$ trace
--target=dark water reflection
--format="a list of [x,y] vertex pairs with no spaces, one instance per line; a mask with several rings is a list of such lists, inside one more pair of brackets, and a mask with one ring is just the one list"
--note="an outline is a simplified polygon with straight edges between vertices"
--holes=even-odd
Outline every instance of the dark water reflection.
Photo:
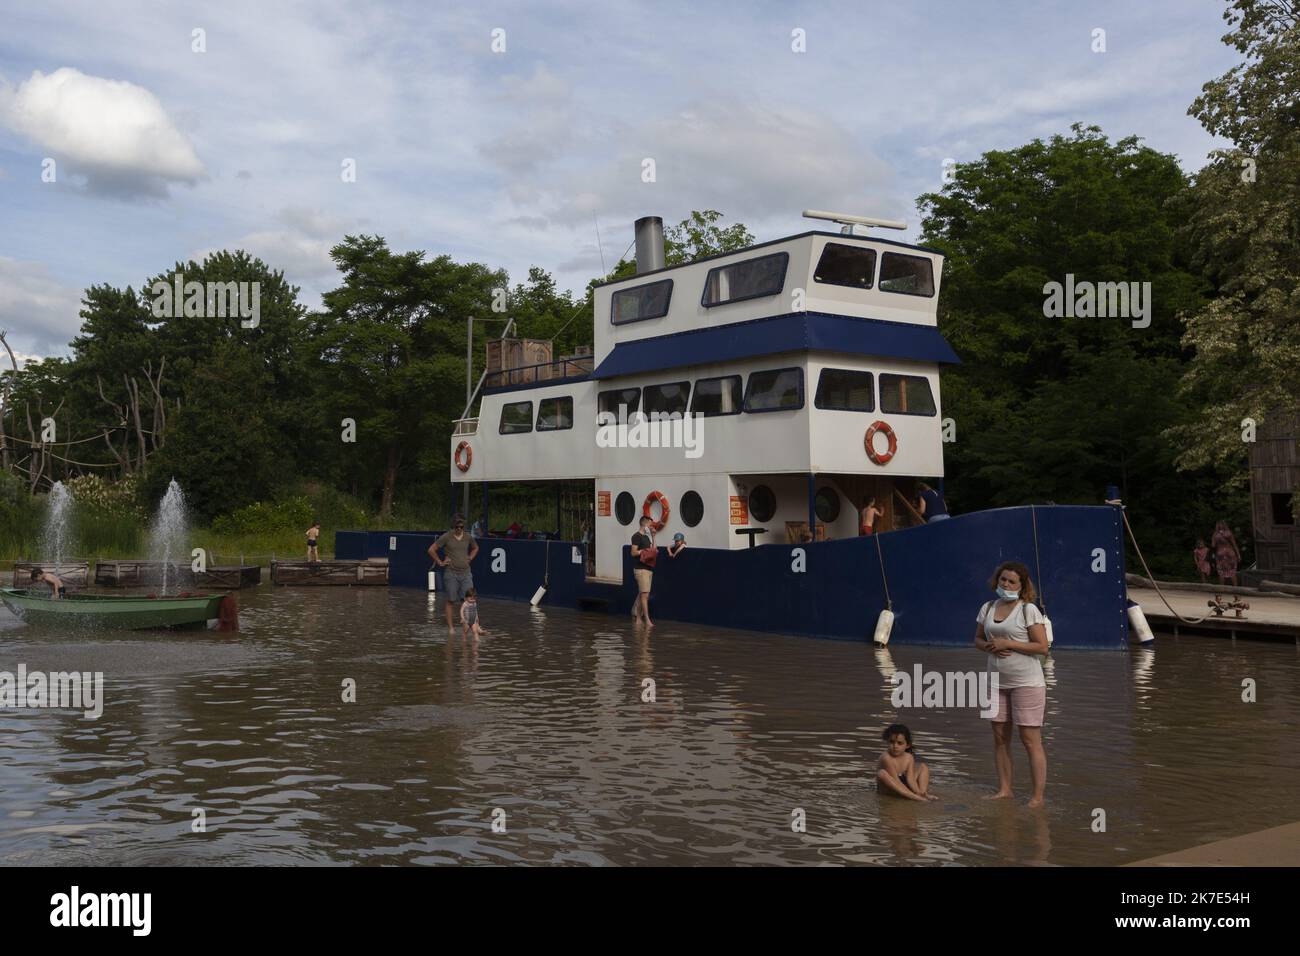
[[[1109,864],[1125,862],[1300,819],[1300,762],[1296,745],[1300,659],[1294,646],[1163,636],[1156,651],[1059,653],[1050,665],[1047,746],[1050,761],[1047,811],[1028,811],[1027,762],[1016,744],[1017,803],[984,801],[994,784],[989,728],[972,711],[905,710],[941,802],[923,805],[879,797],[868,785],[883,725],[897,719],[886,680],[890,668],[970,669],[984,666],[974,650],[894,647],[887,656],[868,645],[717,631],[665,622],[648,637],[625,619],[485,600],[482,619],[491,632],[475,646],[449,636],[427,594],[397,589],[270,590],[242,593],[242,634],[67,635],[25,627],[0,610],[0,669],[104,671],[107,703],[97,722],[70,711],[0,710],[0,861],[6,864],[558,863],[769,864]],[[1259,703],[1241,703],[1242,679],[1257,681]],[[343,703],[343,681],[356,680],[356,703]],[[1091,830],[1096,807],[1106,811],[1106,832]],[[206,833],[191,829],[196,807],[206,812]],[[645,680],[655,681],[656,703],[642,702]],[[791,831],[795,812],[806,815],[806,833]],[[496,810],[504,811],[505,833],[492,831]]]

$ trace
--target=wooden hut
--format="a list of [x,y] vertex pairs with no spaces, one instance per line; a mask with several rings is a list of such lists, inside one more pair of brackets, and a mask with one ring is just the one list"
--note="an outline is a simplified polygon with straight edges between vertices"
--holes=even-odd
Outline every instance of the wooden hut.
[[1253,584],[1265,580],[1300,583],[1300,524],[1292,508],[1292,498],[1300,489],[1300,414],[1274,414],[1258,426],[1254,442],[1248,444],[1252,522],[1256,553],[1256,569],[1247,575]]

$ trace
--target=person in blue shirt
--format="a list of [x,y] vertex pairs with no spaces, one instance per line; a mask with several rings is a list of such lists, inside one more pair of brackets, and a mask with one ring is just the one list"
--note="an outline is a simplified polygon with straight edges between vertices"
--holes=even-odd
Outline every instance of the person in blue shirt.
[[950,518],[942,494],[924,482],[917,482],[919,493],[918,511],[927,522],[933,522]]

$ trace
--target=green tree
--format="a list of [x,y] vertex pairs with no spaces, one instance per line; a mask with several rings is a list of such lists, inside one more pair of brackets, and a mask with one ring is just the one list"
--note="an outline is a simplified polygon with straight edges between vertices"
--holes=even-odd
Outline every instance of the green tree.
[[250,350],[234,340],[216,344],[187,383],[187,398],[169,426],[166,444],[149,460],[142,496],[149,502],[159,501],[173,477],[184,491],[192,514],[202,522],[263,498],[279,482],[291,460],[288,450],[291,439],[271,422],[267,413],[275,406],[270,373]]
[[[391,515],[399,470],[404,463],[417,474],[447,475],[451,424],[464,405],[466,318],[490,315],[494,289],[507,288],[507,274],[477,263],[457,264],[445,255],[426,261],[424,252],[393,253],[378,236],[348,236],[330,252],[342,275],[342,285],[324,295],[324,311],[313,316],[304,346],[321,364],[316,393],[317,414],[303,425],[314,430],[323,450],[355,484],[379,485],[381,521]],[[340,442],[342,419],[355,421],[355,443]]]
[[[922,195],[922,242],[946,254],[939,310],[939,325],[964,362],[944,372],[944,414],[957,421],[956,441],[945,446],[949,498],[959,511],[1051,500],[1060,503],[1099,503],[1105,484],[1116,483],[1132,507],[1134,527],[1164,568],[1183,569],[1190,502],[1209,499],[1222,477],[1214,474],[1175,475],[1173,446],[1161,436],[1167,428],[1193,421],[1198,410],[1175,397],[1184,362],[1178,313],[1199,305],[1203,282],[1191,269],[1176,238],[1177,217],[1167,204],[1188,186],[1175,158],[1141,145],[1135,136],[1111,142],[1098,128],[1075,125],[1071,134],[987,154],[959,167],[942,193]],[[1065,282],[1068,273],[1083,282],[1151,282],[1151,326],[1137,329],[1127,318],[1049,318],[1043,313],[1048,282]]]
[[1234,0],[1223,16],[1232,29],[1222,39],[1244,55],[1244,61],[1206,85],[1189,110],[1209,132],[1233,142],[1233,148],[1214,151],[1189,192],[1176,204],[1194,262],[1210,280],[1214,294],[1199,308],[1189,310],[1184,342],[1195,353],[1183,381],[1188,399],[1204,406],[1200,420],[1170,430],[1182,449],[1179,465],[1194,469],[1214,462],[1230,469],[1239,487],[1246,479],[1242,424],[1246,417],[1261,422],[1280,412],[1284,418],[1300,406],[1300,319],[1300,128],[1300,28],[1295,5],[1265,0]]

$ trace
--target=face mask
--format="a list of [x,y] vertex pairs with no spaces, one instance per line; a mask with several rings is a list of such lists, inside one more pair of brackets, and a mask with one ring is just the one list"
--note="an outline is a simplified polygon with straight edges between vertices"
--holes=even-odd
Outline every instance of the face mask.
[[1017,599],[1019,595],[1019,591],[1008,591],[1000,587],[996,591],[997,595],[1003,600],[1013,600]]

